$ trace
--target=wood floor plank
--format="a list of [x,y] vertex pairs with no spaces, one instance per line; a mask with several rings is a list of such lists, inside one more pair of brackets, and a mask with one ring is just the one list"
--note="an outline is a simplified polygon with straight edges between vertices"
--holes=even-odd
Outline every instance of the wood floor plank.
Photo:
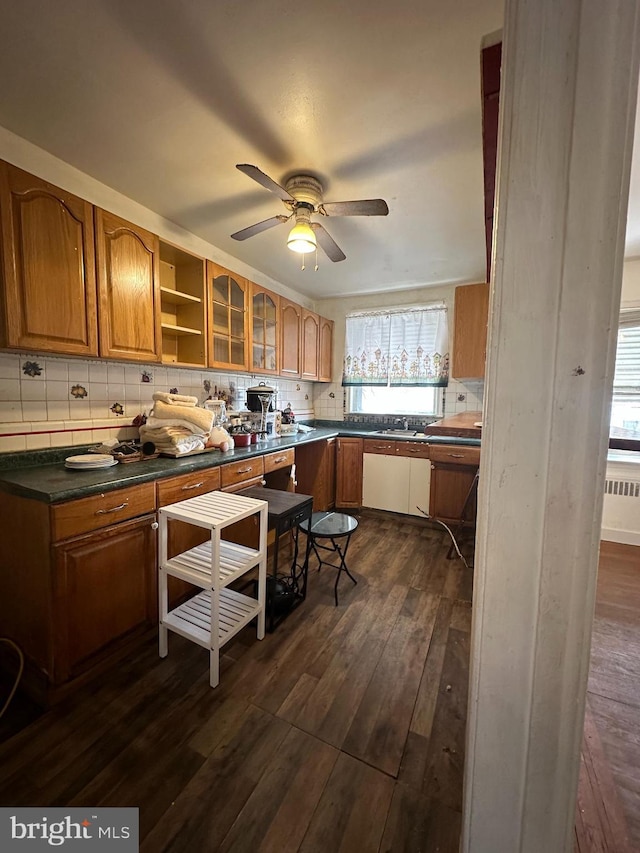
[[145,838],[140,848],[143,853],[155,853],[203,850],[217,850],[263,775],[272,764],[290,728],[286,723],[251,705],[235,732],[218,744],[172,805]]
[[592,788],[598,792],[597,803],[600,814],[600,819],[608,845],[618,853],[630,853],[631,847],[625,818],[619,799],[610,764],[605,754],[596,723],[591,708],[591,701],[587,696],[582,753],[587,773],[592,783]]
[[317,605],[306,611],[300,608],[278,629],[278,633],[265,638],[264,649],[251,657],[242,672],[237,674],[234,684],[230,683],[230,689],[243,694],[253,703],[271,713],[276,713],[304,672],[312,671],[316,660],[323,652],[327,639],[341,625],[342,621],[356,615],[366,602],[353,603],[346,613],[332,606]]
[[337,649],[329,665],[293,721],[300,728],[339,748],[344,740],[407,595],[407,589],[399,586],[391,589],[383,601],[372,597],[354,628]]
[[[640,711],[638,707],[616,702],[605,697],[589,694],[588,699],[592,722],[597,731],[602,753],[597,762],[600,771],[598,775],[600,779],[604,776],[606,780],[603,784],[603,795],[607,802],[608,813],[615,812],[618,802],[622,808],[624,824],[629,837],[631,849],[640,849]],[[614,791],[611,793],[611,783],[606,777],[610,772]],[[613,818],[614,826],[620,823],[620,818]],[[590,747],[595,749],[592,740]]]
[[406,785],[398,783],[395,788],[380,848],[380,853],[429,853],[434,850],[440,853],[458,853],[462,817],[460,813],[435,800],[429,799],[424,793]]
[[431,733],[436,702],[438,695],[437,686],[440,682],[448,638],[449,628],[453,612],[454,603],[451,599],[441,598],[439,602],[434,628],[422,678],[409,730],[428,739]]
[[306,703],[318,684],[318,678],[303,673],[300,677],[287,697],[278,710],[277,715],[283,719],[291,721],[297,718]]
[[[184,659],[177,654],[172,661],[164,666],[158,665],[159,658],[155,658],[153,667],[145,676],[129,685],[129,689],[122,689],[117,698],[106,705],[102,704],[102,690],[98,689],[95,698],[88,693],[85,706],[73,706],[79,710],[66,718],[64,705],[53,710],[49,718],[49,730],[43,740],[36,738],[38,757],[25,762],[0,787],[0,802],[9,799],[12,805],[26,805],[36,802],[43,805],[65,804],[120,753],[127,743],[146,727],[150,707],[158,717],[169,710],[199,675],[202,669],[194,657]],[[119,724],[122,734],[113,736]]]
[[[397,777],[436,618],[440,597],[411,589],[403,611],[396,621],[342,745],[342,749],[390,775]],[[410,611],[406,606],[411,601]]]
[[379,848],[389,807],[391,802],[394,784],[392,779],[384,774],[343,753],[340,753],[300,848],[301,853],[376,853]]
[[457,811],[462,811],[462,796],[467,700],[467,687],[463,687],[469,663],[470,643],[469,633],[449,629],[448,639],[427,759],[423,785],[424,792],[431,798],[439,801]]
[[299,848],[339,754],[337,750],[292,727],[287,734],[271,764],[267,769],[218,849],[226,853],[246,851],[259,851],[263,853],[295,853]]

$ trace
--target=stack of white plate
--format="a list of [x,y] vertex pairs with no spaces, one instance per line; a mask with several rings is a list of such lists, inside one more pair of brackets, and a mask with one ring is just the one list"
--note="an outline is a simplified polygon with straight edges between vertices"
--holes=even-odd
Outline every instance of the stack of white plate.
[[90,470],[94,469],[107,468],[119,463],[109,454],[93,454],[85,454],[67,457],[65,461],[65,467],[74,470]]

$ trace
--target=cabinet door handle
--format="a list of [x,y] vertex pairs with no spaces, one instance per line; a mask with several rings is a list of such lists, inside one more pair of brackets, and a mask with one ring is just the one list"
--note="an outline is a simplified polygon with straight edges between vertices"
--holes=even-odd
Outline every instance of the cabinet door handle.
[[463,459],[465,458],[464,454],[461,454],[449,453],[448,456],[455,458]]
[[248,467],[244,469],[238,469],[237,472],[239,474],[249,473],[252,471],[252,467]]
[[279,463],[284,462],[286,461],[286,457],[277,457],[279,458],[274,459],[274,463]]
[[184,485],[181,490],[190,490],[198,488],[203,486],[204,485],[204,481],[202,481],[194,484]]
[[417,448],[409,448],[409,451],[412,453],[418,453],[419,451],[419,449]]
[[390,445],[377,445],[376,444],[375,449],[383,450],[388,449],[392,446]]
[[159,526],[158,522],[152,522],[151,527],[152,530],[156,530],[160,527]]
[[106,514],[119,511],[125,509],[128,505],[128,501],[125,502],[115,507],[108,509],[100,509],[95,512],[96,515],[101,514]]

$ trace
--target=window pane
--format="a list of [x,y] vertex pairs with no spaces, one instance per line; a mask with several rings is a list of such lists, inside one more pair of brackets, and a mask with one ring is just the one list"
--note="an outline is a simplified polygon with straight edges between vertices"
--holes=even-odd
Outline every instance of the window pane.
[[637,319],[637,314],[630,319],[623,313],[621,317],[621,324],[618,335],[610,426],[610,437],[619,438],[640,439],[640,323]]
[[356,413],[386,415],[440,415],[442,411],[442,391],[435,387],[413,387],[409,388],[393,387],[380,387],[360,386],[349,388],[347,401],[349,412]]

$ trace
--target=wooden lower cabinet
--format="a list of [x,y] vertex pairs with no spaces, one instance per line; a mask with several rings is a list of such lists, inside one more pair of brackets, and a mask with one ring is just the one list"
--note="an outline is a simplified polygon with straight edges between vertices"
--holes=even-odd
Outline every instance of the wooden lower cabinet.
[[362,504],[363,440],[359,438],[338,437],[337,441],[336,460],[336,489],[335,504],[336,508],[360,508]]
[[314,442],[296,447],[296,493],[313,495],[313,511],[325,511],[333,508],[335,504],[336,462],[336,446],[338,439],[330,438],[323,442]]
[[144,483],[137,486],[53,505],[0,491],[0,515],[3,519],[3,535],[0,540],[0,632],[17,642],[24,654],[26,666],[20,686],[41,704],[48,704],[62,694],[73,679],[99,665],[126,643],[126,636],[153,624],[157,620],[155,484]]
[[120,523],[54,546],[54,684],[63,683],[88,667],[88,659],[113,641],[140,626],[153,624],[157,619],[155,513],[131,521]]
[[[480,447],[464,447],[453,445],[438,445],[431,448],[430,510],[431,515],[447,523],[456,522],[460,520],[463,507],[479,465]],[[474,499],[473,505],[469,507],[466,516],[471,523],[475,516],[476,508]]]

